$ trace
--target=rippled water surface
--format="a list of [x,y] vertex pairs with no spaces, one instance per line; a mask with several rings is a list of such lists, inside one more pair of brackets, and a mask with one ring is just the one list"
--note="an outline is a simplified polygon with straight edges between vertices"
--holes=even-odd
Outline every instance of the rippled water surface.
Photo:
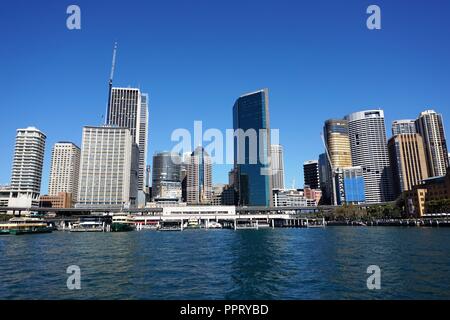
[[[322,229],[285,229],[249,230],[186,230],[181,232],[77,233],[55,232],[51,234],[0,237],[0,299],[374,299],[450,299],[450,229],[375,227],[364,228],[352,227],[330,227]],[[366,270],[369,265],[378,265],[382,269],[381,290],[368,290],[366,285],[367,275]],[[71,265],[78,265],[81,269],[81,290],[68,290],[66,268]]]

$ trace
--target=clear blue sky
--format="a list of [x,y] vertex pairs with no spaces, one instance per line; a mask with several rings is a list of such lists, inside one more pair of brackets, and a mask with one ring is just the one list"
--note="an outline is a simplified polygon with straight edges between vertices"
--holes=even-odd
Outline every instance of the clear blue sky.
[[[47,191],[51,147],[58,140],[70,140],[80,145],[82,126],[101,124],[107,98],[107,87],[113,42],[117,40],[119,44],[115,86],[138,86],[150,95],[150,123],[149,158],[155,151],[171,149],[170,135],[175,128],[192,129],[194,120],[203,120],[205,128],[232,129],[232,106],[238,95],[265,87],[269,87],[271,127],[280,129],[281,142],[285,148],[286,181],[290,184],[295,177],[297,187],[303,185],[302,164],[305,160],[314,159],[323,151],[320,134],[324,120],[368,108],[385,109],[388,134],[392,120],[415,117],[424,109],[433,108],[444,114],[446,128],[448,133],[450,113],[450,0],[340,1],[259,0],[125,1],[98,0],[92,1],[32,1],[17,0],[1,2],[0,10],[0,131],[0,183],[9,183],[16,128],[34,125],[48,136],[42,190]],[[71,4],[80,5],[82,14],[82,30],[70,32],[66,27],[66,7]],[[372,3],[382,8],[382,31],[371,31],[366,28],[366,8]],[[227,181],[228,166],[215,166],[213,174],[215,183]]]

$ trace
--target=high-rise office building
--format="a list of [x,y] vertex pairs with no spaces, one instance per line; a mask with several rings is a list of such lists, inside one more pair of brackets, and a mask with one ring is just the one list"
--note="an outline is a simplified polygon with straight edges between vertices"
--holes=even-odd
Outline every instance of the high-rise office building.
[[365,185],[363,173],[363,169],[360,167],[348,167],[344,168],[339,168],[336,170],[335,179],[337,202],[338,205],[347,204],[361,204],[366,201],[365,190]]
[[318,165],[319,167],[319,172],[320,188],[322,191],[322,196],[321,203],[329,205],[332,204],[332,190],[331,173],[331,169],[326,152],[319,155]]
[[179,154],[171,152],[162,152],[154,155],[153,158],[152,193],[153,202],[180,202],[182,197],[181,176],[180,178],[182,160]]
[[[141,97],[141,103],[139,132],[138,135],[139,139],[138,143],[139,149],[139,171],[138,175],[139,179],[139,183],[138,190],[145,190],[146,182],[146,169],[148,161],[147,160],[148,136],[149,111],[148,110],[148,94],[142,92]],[[141,192],[141,197],[143,196]]]
[[395,195],[397,196],[406,191],[412,190],[412,188],[428,177],[428,173],[426,160],[425,149],[422,137],[418,134],[411,134],[400,134],[391,138],[388,143],[388,147],[392,171],[393,173],[393,182]]
[[212,164],[211,159],[204,149],[204,148],[198,146],[187,159],[187,204],[210,204],[212,199]]
[[416,133],[416,129],[415,120],[412,120],[409,119],[405,120],[399,120],[393,121],[392,126],[392,134],[393,136],[401,134],[414,134]]
[[16,137],[15,148],[12,171],[10,191],[11,191],[8,203],[8,207],[25,207],[38,206],[41,184],[45,147],[46,135],[34,127],[29,127],[25,129],[18,129]]
[[[111,101],[108,109],[107,124],[127,128],[129,128],[134,142],[139,146],[139,162],[138,185],[138,190],[142,193],[145,186],[145,173],[147,161],[148,127],[148,95],[135,88],[119,88],[113,87],[111,93]],[[140,199],[142,200],[142,195],[140,195]]]
[[234,166],[237,171],[238,196],[240,205],[253,206],[272,206],[273,202],[272,193],[272,179],[269,162],[271,143],[270,134],[269,111],[269,103],[268,90],[264,89],[259,91],[243,95],[237,99],[233,107],[233,126],[235,131],[234,146]]
[[182,190],[182,202],[187,202],[187,187],[188,173],[188,169],[190,158],[192,152],[184,152],[181,156],[182,161],[180,165],[180,178]]
[[326,146],[328,150],[332,167],[339,168],[350,167],[352,164],[351,152],[349,135],[348,126],[348,121],[341,119],[330,119],[325,122],[324,129],[324,137]]
[[58,142],[53,146],[51,164],[49,184],[48,192],[49,196],[56,196],[62,192],[70,194],[73,201],[76,201],[78,192],[79,173],[81,149],[72,142]]
[[146,165],[146,175],[145,192],[145,203],[151,202],[152,197],[151,192],[151,167],[150,165]]
[[416,121],[417,132],[423,137],[426,152],[428,171],[429,177],[444,176],[446,171],[449,166],[448,153],[443,122],[442,115],[437,113],[433,110],[428,110],[421,113]]
[[273,189],[285,189],[284,164],[284,157],[283,146],[279,145],[271,145],[271,163],[272,177]]
[[[334,199],[334,197],[345,192],[343,189],[344,185],[343,182],[336,185],[334,182],[336,181],[336,176],[340,168],[348,167],[352,166],[351,152],[348,127],[348,121],[344,119],[330,119],[325,122],[324,129],[324,140],[326,151],[329,157],[328,162],[328,167],[327,180],[330,184],[325,191],[326,193],[324,200],[329,199],[330,203],[337,204],[337,199]],[[332,192],[335,187],[336,192]]]
[[112,127],[108,126],[98,127],[85,126],[83,131],[80,166],[78,197],[76,207],[94,207],[98,208],[123,207],[134,207],[137,203],[137,183],[138,173],[138,159],[139,155],[137,146],[133,143],[133,139],[129,129],[122,127]]
[[383,110],[368,110],[366,111],[356,112],[351,114],[346,117],[349,123],[349,133],[353,167],[358,166],[362,167],[365,184],[365,194],[367,203],[375,203],[391,201],[394,200],[392,184],[392,177],[387,148],[386,132],[384,114]]
[[319,166],[319,162],[316,160],[308,160],[310,161],[306,161],[303,165],[304,179],[304,186],[308,186],[312,189],[320,189],[320,183]]

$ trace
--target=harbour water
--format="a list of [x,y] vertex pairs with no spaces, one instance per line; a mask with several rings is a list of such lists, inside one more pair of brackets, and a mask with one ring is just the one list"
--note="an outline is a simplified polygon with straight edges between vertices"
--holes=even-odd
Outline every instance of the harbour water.
[[[329,227],[305,229],[224,230],[186,230],[182,232],[161,232],[147,231],[119,233],[79,233],[57,232],[45,234],[0,237],[0,299],[361,299],[450,299],[450,228],[350,227]],[[366,268],[371,265],[378,265],[381,269],[381,290],[368,290],[366,283],[368,276]],[[81,268],[81,290],[71,290],[67,288],[67,266],[76,265]]]

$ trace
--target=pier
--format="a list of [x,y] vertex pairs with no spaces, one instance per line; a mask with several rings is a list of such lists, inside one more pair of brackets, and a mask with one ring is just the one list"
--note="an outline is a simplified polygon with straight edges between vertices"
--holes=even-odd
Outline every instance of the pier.
[[419,218],[364,221],[325,221],[322,212],[330,207],[246,207],[224,206],[166,206],[164,207],[138,208],[127,209],[114,207],[108,208],[43,208],[39,207],[21,208],[1,208],[18,216],[28,213],[47,214],[46,220],[51,224],[65,227],[82,219],[97,218],[110,225],[113,215],[127,214],[132,216],[138,230],[149,229],[153,226],[161,225],[173,222],[179,224],[181,228],[190,221],[194,221],[206,229],[213,223],[220,223],[223,228],[236,229],[291,228],[308,228],[330,226],[366,226],[370,227],[383,226],[410,227],[450,227],[450,214],[429,215]]
[[7,209],[15,215],[21,215],[27,212],[31,212],[45,214],[50,213],[55,216],[46,219],[46,220],[57,225],[66,225],[73,223],[81,218],[96,217],[102,218],[108,223],[113,215],[122,214],[128,214],[132,216],[134,221],[137,226],[146,226],[174,222],[178,222],[182,226],[186,223],[193,220],[204,226],[209,226],[212,222],[219,223],[225,228],[240,229],[283,228],[305,228],[310,227],[325,226],[325,219],[316,215],[320,210],[316,207],[246,207],[224,206],[177,206],[175,207],[167,207],[134,209],[106,208],[72,208],[68,209],[48,208],[9,208]]

